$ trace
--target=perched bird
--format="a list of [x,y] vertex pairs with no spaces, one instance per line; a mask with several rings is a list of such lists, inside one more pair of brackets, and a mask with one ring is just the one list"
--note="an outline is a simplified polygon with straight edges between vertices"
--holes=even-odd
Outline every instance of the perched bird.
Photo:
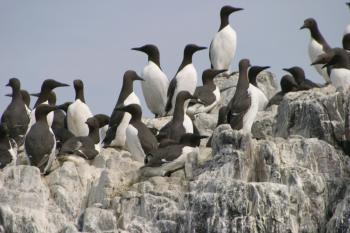
[[214,109],[220,100],[220,92],[219,88],[215,85],[213,79],[218,75],[221,73],[225,72],[227,70],[220,70],[208,69],[204,71],[203,70],[202,78],[203,86],[198,87],[195,89],[194,96],[195,96],[203,103],[199,103],[196,101],[190,102],[187,111],[188,116],[192,116],[199,113],[203,113],[209,112],[213,109]]
[[75,102],[74,102],[70,105],[69,105],[67,113],[67,124],[69,131],[73,133],[76,136],[87,136],[89,133],[89,129],[87,125],[85,123],[87,119],[93,116],[90,109],[86,103],[85,104],[84,89],[84,85],[82,81],[83,80],[78,79],[73,81],[75,92]]
[[[29,92],[23,89],[21,89],[20,92],[22,99],[26,107],[27,113],[29,117],[30,115],[31,110],[30,107],[30,94],[28,93]],[[4,96],[11,97],[12,97],[12,94],[7,94]]]
[[[228,123],[227,122],[227,117],[228,107],[226,106],[222,106],[219,110],[218,114],[218,118],[216,127],[214,128],[216,128],[220,125]],[[208,140],[206,146],[207,147],[211,147],[212,141],[212,136],[214,135],[211,135]]]
[[17,145],[14,140],[12,140],[9,136],[9,131],[6,123],[1,123],[0,126],[0,169],[4,168],[6,165],[11,164],[16,164],[17,150]]
[[116,109],[116,106],[122,105],[136,104],[140,105],[139,99],[136,95],[133,90],[133,82],[136,80],[144,80],[138,76],[136,72],[130,70],[125,72],[123,79],[123,83],[122,88],[115,107],[110,118],[109,125],[108,129],[106,133],[106,136],[103,141],[104,145],[105,146],[120,147],[124,147],[126,138],[125,132],[131,118],[131,114]]
[[[331,48],[319,30],[316,20],[312,18],[309,18],[305,20],[303,26],[299,29],[309,29],[311,34],[311,38],[310,40],[308,49],[311,62],[313,62],[317,57],[319,55],[329,51]],[[326,83],[330,83],[330,78],[327,72],[327,69],[322,69],[322,66],[318,65],[319,66],[315,66],[316,69],[319,74],[323,77],[326,82]]]
[[[40,93],[32,111],[31,110],[30,121],[28,127],[29,129],[35,122],[35,112],[37,107],[41,104],[48,104],[49,97],[52,95],[51,91],[56,88],[58,87],[62,87],[69,86],[68,84],[62,83],[59,82],[52,79],[46,79],[42,84]],[[47,118],[49,126],[51,126],[53,121],[54,114],[55,113],[51,112],[47,115]]]
[[259,106],[259,97],[254,89],[251,88],[252,85],[249,85],[248,70],[250,63],[248,59],[242,59],[239,63],[239,76],[235,93],[228,105],[227,114],[227,121],[231,126],[232,129],[237,130],[242,130],[247,133],[251,133],[251,128],[257,114]]
[[289,92],[298,91],[299,87],[298,88],[298,84],[295,80],[293,76],[289,75],[284,75],[281,79],[280,81],[281,91],[275,94],[269,101],[266,107],[266,108],[271,106],[274,105],[279,105],[280,103],[283,99],[284,95],[288,93]]
[[157,118],[165,115],[165,107],[167,100],[167,92],[169,84],[169,80],[162,70],[160,64],[160,56],[158,48],[154,45],[148,44],[141,47],[136,48],[132,48],[132,50],[140,51],[146,53],[148,56],[148,64],[144,68],[142,72],[141,77],[145,80],[141,84],[142,89],[143,93],[147,106],[150,110],[155,116]]
[[256,80],[259,73],[266,69],[271,68],[268,66],[262,66],[264,67],[258,66],[251,66],[248,72],[248,76],[250,84],[250,87],[251,89],[255,89],[255,91],[259,97],[258,99],[259,101],[259,111],[263,111],[265,108],[268,102],[268,100],[266,96],[258,86]]
[[73,103],[71,102],[67,102],[63,104],[62,104],[60,109],[54,110],[54,117],[52,125],[52,129],[55,135],[56,139],[56,147],[58,150],[62,147],[63,143],[69,139],[70,138],[74,137],[74,134],[68,130],[66,112],[67,114],[68,106]]
[[157,136],[158,141],[160,142],[164,139],[170,139],[174,140],[178,142],[183,134],[188,133],[194,133],[194,126],[192,121],[186,113],[186,109],[187,109],[185,102],[186,102],[191,99],[198,99],[189,93],[191,92],[186,91],[182,91],[177,95],[176,99],[175,108],[174,114],[171,120],[166,125],[161,128],[158,135]]
[[133,104],[129,105],[125,105],[117,106],[117,109],[121,111],[128,112],[132,116],[129,124],[126,130],[126,143],[127,147],[134,159],[140,162],[144,162],[146,153],[147,154],[158,147],[158,141],[154,135],[141,120],[142,116],[142,112],[141,107],[137,104]]
[[208,137],[206,136],[202,136],[195,134],[189,133],[185,133],[187,134],[182,135],[179,142],[176,144],[172,144],[165,147],[153,150],[146,155],[145,162],[145,167],[159,167],[166,163],[168,164],[172,162],[181,163],[181,162],[185,163],[187,155],[192,152],[198,152],[198,148],[201,139]]
[[215,35],[211,42],[209,52],[209,56],[211,64],[211,68],[218,70],[227,69],[225,75],[229,75],[230,71],[230,66],[233,60],[236,50],[237,40],[237,36],[235,31],[229,24],[229,17],[231,13],[243,10],[242,8],[237,8],[230,6],[223,6],[220,11],[220,22],[221,20],[219,31]]
[[22,98],[20,90],[20,81],[16,78],[11,78],[6,86],[12,87],[12,100],[3,113],[1,117],[1,123],[6,123],[9,131],[9,136],[15,140],[18,145],[23,145],[23,137],[27,131],[30,120],[29,115],[28,117],[26,106]]
[[25,137],[24,149],[27,156],[31,165],[39,168],[42,174],[47,174],[55,158],[56,141],[55,136],[51,128],[48,123],[47,119],[47,115],[58,108],[57,106],[53,106],[46,104],[41,104],[36,107],[35,116],[36,120],[34,124],[30,127]]
[[323,67],[331,67],[330,74],[331,81],[333,86],[334,85],[337,89],[338,88],[348,89],[350,85],[350,59],[347,51],[343,49],[339,48],[334,48],[329,52],[321,55],[310,65],[323,64],[324,64]]
[[100,134],[100,144],[102,144],[102,142],[106,135],[107,129],[108,131],[108,126],[110,119],[110,117],[104,114],[97,114],[93,116],[98,119],[100,127],[99,136]]
[[86,120],[86,123],[88,127],[89,132],[87,136],[75,136],[71,138],[70,138],[63,144],[61,149],[59,153],[59,155],[70,154],[74,154],[84,158],[88,160],[94,159],[99,153],[100,151],[100,147],[99,128],[101,127],[99,123],[99,119],[96,117],[91,117]]
[[291,74],[294,78],[298,85],[298,89],[301,90],[308,90],[314,88],[320,88],[321,86],[315,83],[310,80],[305,78],[305,74],[303,69],[297,66],[293,66],[295,67],[288,68],[284,68],[283,70]]
[[193,95],[196,88],[197,82],[197,72],[192,62],[192,57],[194,53],[201,50],[206,49],[206,47],[202,47],[192,44],[187,44],[184,50],[184,54],[182,62],[175,76],[171,81],[168,88],[167,93],[167,103],[165,109],[167,115],[173,115],[175,105],[176,97],[180,91],[187,91]]

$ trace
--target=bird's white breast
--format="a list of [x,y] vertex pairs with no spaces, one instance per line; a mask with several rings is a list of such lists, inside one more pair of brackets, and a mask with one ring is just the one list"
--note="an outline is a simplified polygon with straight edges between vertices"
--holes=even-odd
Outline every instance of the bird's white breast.
[[143,69],[142,76],[144,80],[141,84],[143,92],[144,97],[147,105],[150,110],[155,114],[162,116],[165,114],[165,107],[167,99],[167,91],[169,84],[169,80],[160,68],[153,62],[149,61],[148,65]]
[[129,151],[134,159],[140,162],[144,162],[145,154],[142,148],[142,146],[138,136],[138,131],[133,125],[129,124],[126,130],[126,143]]
[[263,111],[268,103],[268,100],[266,96],[260,89],[255,86],[250,84],[249,88],[251,88],[251,91],[254,91],[257,97],[258,103],[258,109],[259,111]]
[[[30,122],[29,122],[26,134],[28,133],[31,127],[32,126],[36,123],[35,112],[36,108],[34,108],[30,113]],[[47,121],[49,126],[51,127],[52,125],[54,114],[53,110],[52,112],[50,112],[47,116]],[[46,101],[41,104],[48,104],[48,101]]]
[[184,116],[183,126],[184,126],[186,133],[193,133],[193,125],[192,121],[189,116],[185,113]]
[[243,131],[249,133],[251,132],[251,128],[254,121],[258,112],[259,106],[259,97],[252,84],[249,84],[248,92],[251,98],[251,105],[247,112],[246,113],[243,118]]
[[349,34],[350,32],[350,24],[348,24],[345,29],[343,35]]
[[89,107],[79,99],[78,98],[75,102],[70,105],[69,105],[67,113],[67,123],[69,131],[70,131],[76,136],[87,136],[89,133],[89,129],[86,123],[85,123],[87,119],[93,116],[91,112]]
[[214,69],[228,69],[228,73],[236,51],[237,37],[236,33],[229,24],[227,26],[215,34],[210,49],[211,64],[212,64]]
[[[324,53],[322,45],[312,38],[311,38],[308,49],[311,62],[314,62],[318,56]],[[329,83],[330,79],[327,73],[327,69],[325,68],[322,69],[322,65],[315,65],[315,67],[318,73],[324,78],[327,83],[328,81]]]
[[[51,168],[52,164],[56,157],[55,153],[56,147],[56,139],[54,134],[50,126],[49,128],[50,132],[52,137],[53,137],[54,142],[53,147],[50,154],[48,155],[49,157],[47,164],[44,169],[44,174]],[[47,156],[46,154],[45,156]]]
[[347,90],[349,88],[350,84],[350,70],[343,68],[336,68],[331,70],[331,81],[333,85],[337,88],[342,88],[345,90]]

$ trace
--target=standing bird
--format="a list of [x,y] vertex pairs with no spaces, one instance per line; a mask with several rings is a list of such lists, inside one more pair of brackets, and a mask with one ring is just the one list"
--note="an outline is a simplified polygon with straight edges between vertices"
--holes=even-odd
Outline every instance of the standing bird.
[[0,126],[0,169],[4,168],[6,165],[11,164],[16,164],[17,148],[17,146],[15,142],[9,137],[9,132],[6,123],[1,123]]
[[235,93],[228,105],[227,114],[227,121],[231,126],[232,129],[237,130],[242,130],[246,133],[250,133],[252,125],[256,117],[258,111],[259,105],[259,97],[255,89],[252,89],[249,83],[248,74],[248,70],[250,63],[248,59],[242,59],[239,63],[239,76]]
[[294,67],[288,68],[284,68],[283,70],[291,74],[294,78],[298,85],[299,90],[308,90],[314,88],[320,88],[320,85],[317,84],[308,79],[305,78],[305,74],[303,69],[301,67],[295,66]]
[[171,81],[168,88],[167,93],[167,103],[165,109],[166,115],[173,115],[174,111],[175,103],[177,95],[181,91],[187,91],[193,95],[196,88],[197,82],[197,72],[192,62],[192,57],[195,52],[201,50],[206,49],[206,47],[202,47],[192,44],[187,44],[184,50],[184,54],[182,62],[175,76]]
[[108,131],[108,126],[110,119],[110,117],[104,114],[97,114],[93,116],[98,119],[100,127],[99,133],[100,137],[100,144],[101,146],[102,142],[106,135],[107,129]]
[[330,74],[331,81],[333,86],[337,88],[342,88],[346,90],[350,87],[350,59],[347,51],[343,49],[339,48],[334,48],[329,52],[325,54],[320,55],[311,65],[322,64],[324,64],[323,67],[331,67]]
[[[52,79],[46,79],[42,84],[40,93],[32,111],[31,110],[30,122],[28,128],[29,128],[36,122],[35,113],[37,107],[41,104],[46,104],[50,103],[48,101],[52,90],[58,87],[62,87],[69,86],[68,84],[62,83],[59,82]],[[51,128],[51,126],[53,121],[54,113],[52,112],[50,112],[47,116],[48,123]]]
[[162,70],[160,64],[160,56],[158,48],[154,45],[148,44],[141,47],[136,48],[132,48],[132,50],[140,51],[146,53],[148,56],[148,64],[144,68],[142,72],[141,77],[145,80],[141,84],[142,89],[143,93],[147,106],[155,116],[157,118],[165,115],[165,107],[167,99],[167,90],[169,85],[169,81],[167,77]]
[[220,19],[221,23],[218,31],[215,35],[211,42],[209,52],[209,56],[211,64],[211,68],[218,70],[225,69],[228,71],[224,74],[228,76],[230,72],[230,66],[232,62],[235,55],[237,43],[237,36],[235,31],[229,24],[229,16],[234,12],[240,11],[244,9],[240,8],[237,8],[230,6],[222,6],[220,13]]
[[299,87],[298,88],[298,84],[295,80],[293,76],[289,75],[284,75],[281,79],[280,81],[281,91],[275,94],[269,101],[266,107],[267,108],[273,105],[279,105],[280,103],[283,99],[284,95],[288,93],[289,92],[298,91]]
[[177,95],[176,99],[175,108],[174,114],[171,120],[166,125],[161,128],[158,135],[157,136],[158,141],[160,142],[165,139],[170,139],[179,142],[180,139],[183,134],[188,133],[193,133],[194,131],[194,126],[192,121],[186,113],[187,105],[184,103],[186,102],[190,99],[198,99],[189,93],[191,92],[186,91],[182,91]]
[[57,109],[58,107],[45,104],[41,104],[36,108],[35,115],[36,121],[30,128],[27,133],[25,137],[25,143],[24,148],[31,165],[39,168],[42,174],[47,174],[55,158],[56,141],[55,136],[51,128],[48,123],[47,119],[47,115],[51,112]]
[[134,159],[140,162],[144,162],[146,155],[147,154],[158,147],[158,141],[154,135],[141,120],[142,116],[142,112],[141,107],[137,104],[132,104],[130,105],[125,105],[117,106],[117,109],[128,113],[132,116],[129,124],[126,130],[126,141],[127,147]]
[[248,72],[248,76],[250,84],[250,87],[251,89],[255,89],[255,91],[259,97],[258,99],[259,101],[259,111],[263,111],[268,103],[268,100],[266,96],[258,86],[256,80],[259,73],[266,69],[271,68],[268,66],[262,66],[264,67],[258,66],[251,66]]
[[30,120],[29,115],[28,117],[26,106],[22,98],[20,90],[20,81],[16,78],[11,78],[6,86],[12,87],[12,100],[3,113],[1,117],[1,123],[6,123],[9,131],[9,136],[15,140],[18,145],[23,145],[23,137],[27,131]]
[[116,104],[114,109],[110,118],[109,125],[108,129],[106,133],[106,136],[103,141],[105,147],[106,146],[118,147],[122,148],[125,146],[125,142],[126,138],[125,132],[131,118],[130,114],[117,109],[117,106],[122,105],[136,104],[140,105],[140,100],[136,95],[133,90],[133,82],[136,80],[144,80],[138,76],[136,72],[131,70],[129,70],[124,73],[123,82],[122,88]]
[[76,136],[69,139],[63,144],[61,149],[59,153],[59,155],[68,154],[75,154],[88,160],[94,159],[99,153],[100,151],[100,147],[99,128],[103,126],[102,124],[101,126],[98,118],[100,117],[91,117],[86,120],[87,127],[88,125],[89,132],[87,136]]
[[219,89],[215,84],[213,80],[216,76],[226,71],[227,70],[220,70],[208,69],[204,71],[203,70],[202,78],[203,86],[198,87],[195,89],[194,96],[195,96],[202,102],[200,103],[195,102],[197,101],[190,102],[189,106],[187,110],[187,114],[190,116],[194,116],[195,114],[202,113],[206,113],[211,111],[217,105],[221,98]]
[[67,122],[68,130],[74,134],[76,136],[87,136],[89,133],[89,129],[87,124],[85,123],[87,119],[93,116],[88,106],[85,102],[84,91],[84,85],[82,81],[83,80],[78,79],[73,81],[75,92],[75,102],[74,102],[70,105],[69,105],[67,113]]
[[[299,29],[304,29],[306,28],[310,30],[311,36],[308,49],[311,62],[313,62],[319,55],[329,51],[331,48],[328,44],[319,30],[316,20],[312,18],[309,18],[305,20],[303,26]],[[330,78],[328,72],[327,74],[327,69],[322,69],[322,65],[320,65],[315,66],[315,67],[318,73],[323,77],[326,82],[326,83],[330,83]]]

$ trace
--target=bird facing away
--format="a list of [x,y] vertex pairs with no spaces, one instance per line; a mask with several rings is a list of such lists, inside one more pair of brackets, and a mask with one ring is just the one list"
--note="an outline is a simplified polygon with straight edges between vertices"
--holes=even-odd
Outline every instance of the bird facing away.
[[323,67],[330,67],[330,76],[333,87],[334,86],[337,88],[344,89],[348,89],[350,85],[350,60],[349,55],[347,51],[341,48],[334,48],[329,52],[321,55],[310,65],[323,64],[324,64]]
[[298,85],[298,89],[301,90],[308,90],[314,88],[320,88],[320,85],[317,84],[308,79],[306,79],[304,71],[301,67],[295,66],[294,67],[288,68],[284,68],[283,70],[291,74],[294,78]]
[[122,104],[124,105],[135,104],[141,105],[139,99],[136,95],[133,90],[133,82],[136,80],[144,80],[140,77],[139,77],[135,71],[128,70],[124,73],[123,80],[123,84],[116,104],[111,115],[108,129],[106,133],[106,136],[103,141],[105,147],[107,146],[123,148],[125,145],[126,135],[125,137],[125,132],[131,118],[130,114],[117,109],[117,105],[118,106]]
[[[316,20],[312,18],[309,18],[304,21],[304,23],[300,29],[309,29],[311,36],[308,48],[309,56],[312,63],[317,57],[319,55],[329,51],[331,48],[321,33],[318,27]],[[322,66],[319,65],[315,66],[315,67],[317,71],[324,79],[326,83],[330,83],[330,78],[327,72],[327,69],[322,69]]]
[[186,91],[181,91],[177,96],[175,105],[175,109],[174,114],[171,120],[166,125],[161,128],[158,135],[157,136],[158,141],[160,142],[164,139],[171,139],[177,142],[179,142],[180,139],[183,134],[188,133],[193,133],[194,131],[194,126],[192,121],[186,113],[187,106],[185,102],[189,102],[187,101],[191,99],[196,99],[198,98],[190,94],[190,92]]
[[268,103],[268,100],[266,96],[258,86],[257,83],[257,76],[264,70],[270,68],[269,66],[253,66],[249,68],[248,75],[249,80],[250,84],[250,88],[254,90],[257,94],[259,96],[258,101],[259,99],[259,111],[263,111]]
[[73,133],[76,136],[87,136],[89,133],[89,129],[87,124],[86,123],[87,119],[93,116],[90,109],[86,103],[85,101],[84,90],[84,85],[82,80],[78,79],[73,81],[75,92],[75,101],[70,105],[69,105],[67,113],[67,124],[69,131]]
[[20,90],[20,81],[16,78],[11,78],[6,86],[12,87],[12,98],[10,103],[7,107],[3,113],[1,117],[1,123],[6,123],[9,132],[9,136],[15,140],[18,145],[23,145],[23,138],[27,130],[30,119],[27,113],[27,109],[22,97]]
[[181,91],[188,91],[191,95],[194,94],[197,84],[197,72],[192,62],[192,58],[194,53],[207,48],[205,47],[198,46],[194,44],[187,44],[184,50],[184,54],[182,62],[175,76],[171,81],[168,88],[167,93],[167,103],[165,109],[166,115],[173,115],[174,111],[175,103],[177,95]]
[[154,45],[150,44],[147,44],[141,47],[133,48],[131,49],[134,50],[146,53],[148,56],[148,64],[144,68],[142,72],[141,77],[145,80],[141,84],[142,89],[145,100],[147,106],[150,110],[155,116],[157,118],[165,115],[165,107],[167,100],[167,92],[169,84],[169,80],[161,68],[160,61],[160,56],[158,48]]
[[284,95],[288,93],[289,92],[298,91],[299,87],[298,88],[298,84],[295,80],[293,76],[289,75],[284,75],[281,79],[280,81],[281,91],[277,93],[270,99],[268,104],[267,104],[266,108],[271,106],[274,105],[279,105],[280,103],[283,99]]
[[122,105],[117,107],[118,110],[126,112],[131,114],[131,119],[129,124],[126,129],[126,145],[132,156],[135,160],[140,162],[144,162],[146,154],[155,149],[158,148],[158,141],[154,135],[141,120],[142,116],[142,112],[141,107],[137,104],[126,105],[126,106]]
[[47,121],[47,114],[52,111],[56,110],[58,107],[45,104],[40,104],[36,109],[35,114],[36,120],[29,130],[25,137],[25,144],[24,148],[27,156],[31,165],[39,168],[42,174],[47,174],[55,158],[56,141],[55,136],[52,130]]
[[[49,102],[49,98],[51,94],[51,91],[58,87],[62,87],[69,86],[68,84],[62,83],[52,79],[46,79],[42,84],[40,93],[32,111],[31,112],[30,118],[30,122],[28,126],[28,130],[35,122],[35,112],[37,107],[41,104],[48,104]],[[47,115],[49,127],[50,125],[51,127],[53,120],[54,114],[55,113],[51,112]]]
[[1,123],[0,126],[0,169],[4,168],[7,165],[12,165],[16,164],[17,150],[17,145],[9,136],[9,131],[6,123]]
[[243,130],[243,132],[250,133],[252,125],[254,121],[258,111],[258,97],[255,92],[250,89],[249,81],[248,76],[248,70],[250,63],[248,59],[242,59],[239,63],[239,76],[237,85],[235,93],[228,105],[227,114],[227,121],[231,126],[232,129],[237,130]]
[[218,31],[214,36],[211,42],[209,50],[209,57],[211,64],[211,68],[218,70],[226,69],[225,75],[228,76],[230,72],[230,66],[234,58],[236,50],[237,42],[237,36],[235,31],[229,24],[229,17],[232,13],[243,10],[242,8],[238,8],[230,6],[223,6],[220,11],[220,27]]
[[187,110],[187,114],[190,116],[194,116],[196,114],[201,113],[205,113],[209,112],[213,109],[214,109],[220,100],[221,97],[219,88],[215,85],[214,81],[213,81],[215,77],[222,73],[226,71],[225,69],[221,70],[208,69],[202,72],[202,80],[203,86],[200,86],[195,89],[194,96],[195,96],[199,99],[201,103],[198,103],[198,101],[191,101]]
[[[30,94],[28,93],[29,92],[23,89],[20,90],[20,91],[22,99],[25,104],[28,116],[30,116],[31,109],[30,108],[30,99],[31,101]],[[4,96],[11,97],[12,97],[12,94],[7,94]]]

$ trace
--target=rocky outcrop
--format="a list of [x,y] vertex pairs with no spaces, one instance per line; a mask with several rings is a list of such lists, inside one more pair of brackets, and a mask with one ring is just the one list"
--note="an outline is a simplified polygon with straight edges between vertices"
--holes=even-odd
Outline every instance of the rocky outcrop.
[[[189,156],[183,169],[163,177],[163,169],[145,170],[143,164],[133,160],[129,152],[112,149],[103,149],[95,159],[89,162],[77,157],[66,157],[60,160],[60,166],[43,178],[38,169],[29,165],[9,166],[0,171],[0,232],[72,233],[81,232],[214,232],[250,232],[255,233],[292,232],[312,232],[330,233],[350,231],[350,160],[344,149],[346,109],[349,105],[349,92],[336,92],[333,87],[329,86],[324,88],[287,94],[280,106],[273,106],[265,111],[259,113],[249,135],[231,129],[230,125],[221,125],[215,129],[217,116],[215,112],[210,114],[198,114],[194,120],[202,135],[211,135],[213,131],[212,148],[200,147],[197,155]],[[268,72],[264,72],[259,84],[269,97],[276,91],[274,78]],[[169,121],[168,117],[155,120],[145,119],[147,125],[158,129]],[[232,84],[234,78],[216,80],[222,90]],[[227,102],[233,92],[233,87],[224,90],[222,103]]]

